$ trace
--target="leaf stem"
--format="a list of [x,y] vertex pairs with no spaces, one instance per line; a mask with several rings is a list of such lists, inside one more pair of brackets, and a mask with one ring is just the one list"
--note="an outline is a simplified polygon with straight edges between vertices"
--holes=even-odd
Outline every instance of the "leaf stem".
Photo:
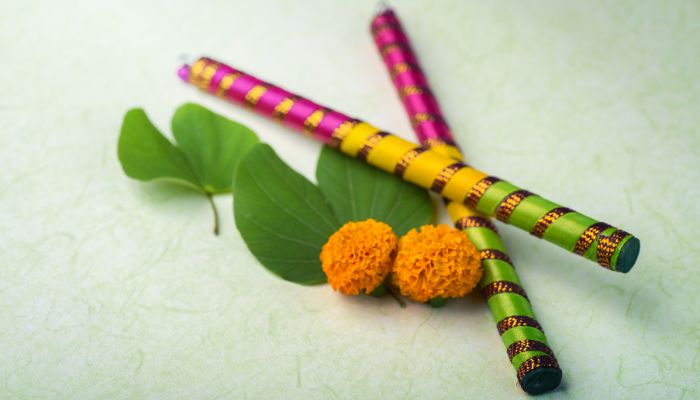
[[213,230],[215,235],[219,236],[219,218],[217,209],[211,193],[206,193],[206,196],[209,202],[212,209],[214,221],[214,226]]
[[390,296],[394,298],[397,302],[401,308],[405,308],[406,304],[400,296],[396,291],[396,290],[391,284],[385,283],[386,289]]

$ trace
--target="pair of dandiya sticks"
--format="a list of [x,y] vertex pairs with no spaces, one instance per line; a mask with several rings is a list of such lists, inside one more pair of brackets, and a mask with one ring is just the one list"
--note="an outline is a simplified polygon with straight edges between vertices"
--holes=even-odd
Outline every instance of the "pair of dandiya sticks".
[[465,164],[426,78],[396,15],[390,8],[384,7],[371,22],[371,32],[421,145],[413,143],[361,121],[323,106],[224,64],[205,57],[179,69],[178,74],[184,81],[236,104],[244,105],[314,139],[440,195],[445,198],[446,208],[457,229],[462,229],[481,254],[484,275],[479,286],[495,321],[520,385],[529,394],[539,394],[555,389],[561,381],[562,373],[511,261],[489,216],[517,227],[586,258],[609,270],[626,273],[633,267],[640,249],[639,240],[627,232],[569,209]]

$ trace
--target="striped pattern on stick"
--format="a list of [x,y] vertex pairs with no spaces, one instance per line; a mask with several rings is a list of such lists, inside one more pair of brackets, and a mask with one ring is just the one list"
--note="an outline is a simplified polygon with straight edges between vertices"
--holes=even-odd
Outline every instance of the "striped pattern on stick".
[[[554,354],[548,345],[540,325],[536,320],[526,293],[520,283],[518,276],[497,232],[491,221],[475,212],[472,207],[453,202],[446,202],[456,229],[463,230],[480,252],[485,275],[479,285],[483,296],[487,301],[504,341],[508,356],[514,367],[518,381],[525,391],[541,392],[553,389],[561,382],[561,372]],[[418,61],[396,15],[387,8],[375,17],[372,23],[374,41],[390,74],[398,93],[403,93],[402,86],[408,82],[419,82],[428,90],[408,96],[399,96],[410,119],[416,114],[428,109],[437,117],[426,120],[424,124],[414,125],[414,131],[422,144],[430,139],[443,140],[446,144],[432,149],[461,160],[462,156],[442,115],[437,101],[429,88],[428,81],[418,66]],[[547,381],[547,385],[534,390],[526,378],[530,374],[548,374],[554,378]],[[413,67],[397,73],[396,64],[410,62]],[[479,193],[483,183],[469,193]],[[518,308],[512,308],[514,301]],[[507,312],[516,309],[520,312]],[[518,324],[510,321],[523,321]]]
[[[491,176],[465,164],[455,167],[455,158],[437,151],[435,147],[411,157],[405,157],[416,152],[416,144],[330,109],[209,58],[201,58],[191,66],[183,66],[179,72],[180,78],[204,90],[238,104],[244,105],[268,117],[277,119],[290,128],[337,148],[347,155],[363,158],[368,163],[391,173],[401,170],[403,179],[425,188],[434,190],[452,201],[473,203],[478,211],[489,216],[500,215],[509,224],[531,232],[540,219],[551,211],[562,206]],[[569,212],[550,224],[542,235],[543,239],[573,251],[575,246],[583,251],[576,252],[610,270],[627,272],[635,262],[640,242],[631,235],[611,226],[592,235],[588,228],[599,222],[577,212]]]

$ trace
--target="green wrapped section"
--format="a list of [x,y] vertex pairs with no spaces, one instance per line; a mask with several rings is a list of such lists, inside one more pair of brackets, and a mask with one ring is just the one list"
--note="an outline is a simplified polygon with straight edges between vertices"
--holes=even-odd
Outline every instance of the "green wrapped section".
[[[571,212],[561,217],[551,224],[549,228],[545,232],[543,239],[556,244],[568,251],[572,251],[579,238],[586,230],[590,226],[597,222],[591,218],[577,212]],[[516,212],[518,211],[516,207]]]
[[[554,217],[548,214],[564,208],[560,205],[534,194],[524,192],[516,186],[504,181],[497,181],[484,190],[476,205],[476,210],[490,216],[498,216],[499,207],[506,213],[498,217],[510,225],[532,233],[538,223],[544,224],[542,238],[567,250],[580,254],[606,268],[620,272],[628,272],[636,261],[640,248],[639,240],[630,234],[609,226],[601,232],[592,232],[588,230],[602,223],[575,211],[569,209]],[[519,194],[525,197],[521,199],[510,197]],[[606,244],[602,245],[600,239],[605,237]],[[617,231],[619,237],[610,237]]]
[[484,193],[475,206],[475,210],[486,215],[493,216],[497,207],[502,200],[511,193],[520,189],[516,186],[506,181],[498,181],[490,186]]
[[[496,323],[510,316],[526,316],[537,319],[528,300],[518,294],[510,293],[502,293],[491,296],[488,300],[488,306]],[[492,259],[482,260],[482,266],[484,270],[484,274],[479,284],[480,289],[495,281],[508,281],[520,285],[520,281],[514,267],[505,261]],[[466,228],[464,230],[471,241],[479,251],[490,249],[497,249],[502,251],[504,247],[498,234],[488,229],[482,228]],[[506,348],[516,341],[528,339],[547,343],[544,333],[536,328],[525,326],[519,326],[507,330],[501,337]],[[526,358],[521,357],[513,365],[517,369]]]
[[515,369],[519,368],[521,364],[527,360],[537,356],[549,355],[545,352],[541,351],[526,351],[521,353],[520,353],[513,357],[511,361]]
[[[518,275],[507,254],[501,239],[487,218],[471,209],[464,204],[449,202],[446,207],[457,229],[462,229],[467,235],[470,241],[481,253],[482,258],[481,263],[484,272],[478,286],[485,298],[513,367],[521,387],[530,394],[540,394],[554,389],[561,383],[562,373],[539,324],[523,289]],[[505,182],[496,182],[492,186],[507,197],[515,187]],[[557,205],[544,201],[533,202],[532,209],[548,211]]]
[[[633,265],[639,251],[639,240],[631,235],[628,235],[622,239],[617,247],[617,249],[612,255],[610,259],[610,269],[620,272],[628,272]],[[584,257],[590,260],[598,262],[599,239],[596,239],[591,245],[585,253]],[[618,230],[617,228],[611,227],[602,232],[598,237],[610,236]]]
[[[534,340],[542,342],[546,344],[547,343],[546,338],[543,332],[535,328],[531,327],[516,327],[510,329],[503,334],[501,338],[503,343],[506,348],[517,341],[527,339]],[[519,367],[519,365],[514,365],[515,368]]]
[[514,268],[507,262],[499,260],[482,260],[482,265],[484,268],[484,274],[480,282],[481,287],[496,281],[504,281],[513,282],[520,285],[520,280]]
[[483,227],[472,227],[474,228],[469,228],[470,234],[469,238],[472,244],[479,250],[484,249],[494,249],[505,253],[505,249],[500,241],[497,243],[491,243],[489,240],[490,234],[494,233],[490,229]]
[[499,321],[506,317],[515,315],[528,316],[532,318],[536,318],[531,308],[531,306],[528,300],[517,294],[509,293],[502,293],[492,296],[488,301],[488,305],[495,320]]
[[[597,239],[592,242],[592,243],[584,255],[584,257],[590,260],[597,261],[597,251],[598,241]],[[616,232],[616,228],[612,227],[605,229],[602,233],[601,231],[601,235],[605,235],[607,236],[611,235],[615,230]]]
[[507,223],[510,224],[528,232],[531,232],[538,219],[553,209],[559,207],[559,205],[541,197],[532,195],[521,202],[511,215]]

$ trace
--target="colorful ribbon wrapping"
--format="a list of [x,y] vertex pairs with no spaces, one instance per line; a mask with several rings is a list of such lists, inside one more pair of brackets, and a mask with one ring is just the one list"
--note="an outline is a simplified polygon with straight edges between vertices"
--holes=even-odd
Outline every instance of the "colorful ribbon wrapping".
[[[207,58],[201,58],[190,66],[185,65],[177,72],[183,80],[232,102],[247,105],[262,114],[281,121],[288,126],[338,149],[347,155],[357,157],[383,170],[397,174],[405,180],[435,192],[450,200],[471,205],[479,212],[530,232],[537,236],[599,263],[603,267],[624,273],[631,269],[639,252],[639,240],[628,233],[559,205],[435,151],[431,151],[373,126],[322,106],[231,67]],[[428,90],[417,87],[411,90]]]
[[[447,209],[457,229],[463,230],[481,253],[485,274],[479,284],[482,294],[486,300],[497,326],[521,387],[530,394],[540,394],[554,389],[561,383],[562,373],[557,361],[535,316],[530,303],[511,261],[495,228],[489,219],[475,212],[471,207],[453,201],[447,203]],[[417,136],[424,146],[461,162],[462,154],[453,139],[450,129],[442,115],[438,102],[429,89],[429,85],[398,18],[391,9],[385,8],[372,20],[371,31],[376,45],[388,70]],[[425,89],[420,91],[410,91],[415,85]]]

